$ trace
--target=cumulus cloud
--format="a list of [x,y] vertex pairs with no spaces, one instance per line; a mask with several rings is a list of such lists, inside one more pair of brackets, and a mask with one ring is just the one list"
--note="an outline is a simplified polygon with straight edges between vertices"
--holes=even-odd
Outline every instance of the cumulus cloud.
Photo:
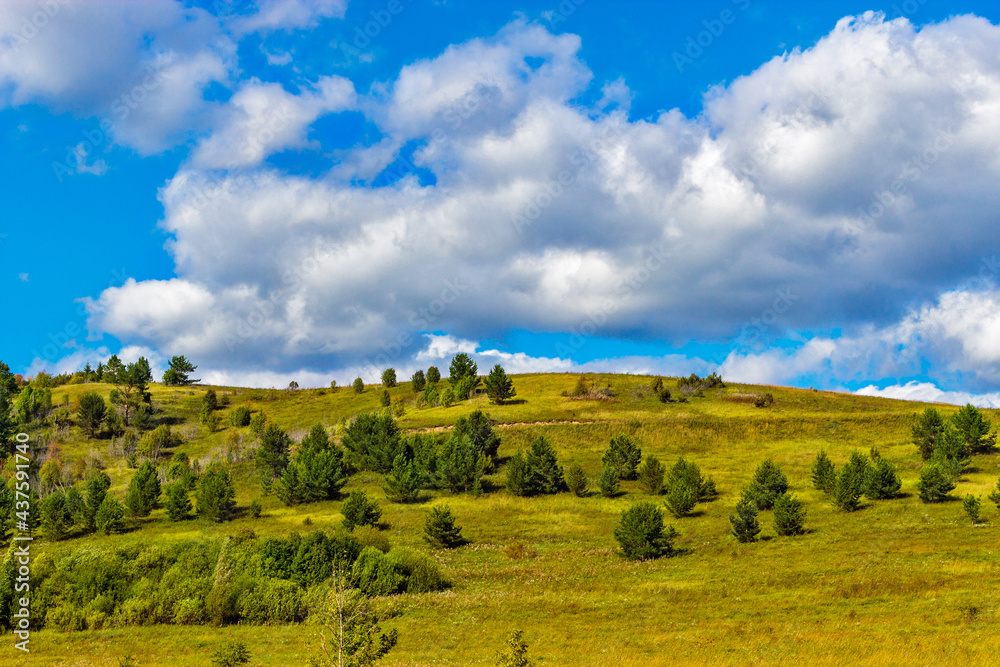
[[[333,77],[294,93],[267,82],[248,81],[218,113],[218,125],[161,193],[178,278],[129,284],[106,291],[92,302],[91,328],[172,353],[199,354],[206,365],[225,373],[292,373],[307,369],[367,368],[383,355],[401,367],[428,353],[423,333],[448,332],[455,341],[477,341],[504,330],[578,331],[679,345],[691,339],[730,340],[748,326],[766,326],[774,337],[799,336],[785,348],[734,351],[723,364],[724,374],[740,381],[775,382],[791,377],[816,377],[831,385],[906,375],[928,354],[948,372],[972,374],[983,383],[999,380],[996,295],[986,286],[950,291],[980,270],[981,254],[996,244],[1000,139],[1000,28],[970,15],[922,27],[870,13],[842,20],[813,47],[788,53],[706,96],[704,114],[690,119],[675,109],[645,120],[627,117],[630,95],[625,81],[597,82],[579,56],[580,39],[517,20],[492,38],[471,40],[404,67],[397,77],[355,100],[350,82]],[[383,132],[375,142],[339,152],[327,175],[317,178],[286,174],[262,161],[269,153],[303,145],[317,116],[355,105]],[[368,183],[409,145],[415,166],[434,176]],[[253,151],[240,151],[276,108],[295,119]],[[565,368],[568,359],[538,360],[475,352],[520,368]],[[592,108],[576,100],[594,84],[604,93]],[[781,289],[796,296],[778,312],[772,305]],[[245,169],[217,176],[207,170],[234,163]],[[937,342],[918,344],[915,331]],[[838,336],[809,333],[843,328]]]
[[965,405],[970,403],[980,408],[1000,408],[1000,393],[975,394],[967,392],[942,390],[932,383],[912,381],[902,385],[895,385],[879,388],[873,385],[867,386],[856,391],[858,395],[875,396],[910,401],[947,403],[957,405]]

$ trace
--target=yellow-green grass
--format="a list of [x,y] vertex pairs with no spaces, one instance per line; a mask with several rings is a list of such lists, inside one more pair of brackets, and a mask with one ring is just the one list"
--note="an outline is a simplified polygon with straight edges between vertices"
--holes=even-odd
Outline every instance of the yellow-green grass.
[[[736,388],[665,406],[652,395],[632,400],[628,389],[648,384],[651,378],[636,376],[589,376],[596,387],[610,382],[618,395],[613,402],[560,397],[576,383],[576,375],[515,375],[519,404],[482,407],[501,424],[503,459],[542,433],[554,444],[563,463],[579,462],[595,480],[610,436],[624,432],[634,436],[644,451],[670,464],[683,454],[716,479],[722,497],[698,507],[694,516],[670,521],[680,532],[681,556],[636,564],[617,557],[612,534],[622,510],[635,501],[652,499],[630,481],[619,498],[556,496],[516,499],[497,489],[479,497],[430,492],[412,506],[385,502],[379,474],[356,475],[345,490],[364,489],[381,501],[391,543],[427,550],[420,538],[428,506],[449,503],[472,543],[457,550],[433,553],[455,586],[448,592],[401,597],[404,614],[390,623],[401,631],[399,644],[383,665],[490,665],[509,630],[523,628],[533,656],[543,665],[804,664],[875,664],[989,665],[1000,655],[996,593],[1000,586],[1000,514],[984,499],[985,525],[972,527],[957,501],[927,506],[916,497],[916,480],[921,461],[909,437],[910,424],[925,405],[826,392],[751,386],[746,391],[772,391],[777,403],[766,410],[726,399]],[[33,635],[33,654],[17,658],[20,665],[116,665],[118,656],[133,654],[141,665],[205,665],[218,642],[232,637],[246,642],[260,665],[302,665],[315,641],[315,628],[307,624],[278,627],[159,626],[67,633],[45,630]],[[216,539],[246,527],[266,535],[339,524],[341,501],[287,508],[268,496],[261,519],[240,518],[230,524],[170,523],[159,509],[136,531],[113,537],[89,536],[35,547],[55,553],[81,548],[190,539]],[[756,465],[769,456],[787,472],[794,493],[806,503],[808,535],[777,537],[765,511],[763,541],[742,546],[729,537],[727,515]],[[809,466],[821,447],[840,465],[855,450],[866,452],[874,445],[901,470],[904,498],[866,502],[858,513],[844,514],[809,484]],[[215,388],[236,406],[248,398],[285,429],[302,431],[318,421],[332,427],[351,415],[377,408],[380,390],[263,391]],[[165,415],[192,424],[206,387],[175,389],[153,386],[154,399]],[[447,408],[408,409],[399,422],[408,429],[445,427],[477,407],[476,400]],[[1000,455],[979,456],[952,495],[987,494],[1000,476]],[[229,429],[211,435],[187,425],[192,437],[178,448],[196,457],[207,457],[224,443]],[[63,459],[83,456],[91,446],[106,449],[106,441],[86,441],[74,426],[55,436]],[[238,499],[243,507],[260,494],[249,464],[237,465]],[[57,388],[55,403],[66,393],[72,408],[84,390],[110,391],[106,384]],[[132,472],[108,460],[118,494]],[[406,400],[414,394],[407,383],[389,392]],[[512,558],[514,541],[526,546],[530,557]],[[487,486],[501,487],[504,473],[501,466]],[[955,408],[938,406],[946,416]]]

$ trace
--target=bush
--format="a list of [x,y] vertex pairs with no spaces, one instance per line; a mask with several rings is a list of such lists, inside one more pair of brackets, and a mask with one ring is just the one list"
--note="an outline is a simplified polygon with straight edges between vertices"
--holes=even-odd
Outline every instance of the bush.
[[664,482],[666,492],[677,483],[683,483],[696,490],[696,498],[699,503],[711,500],[718,496],[714,481],[711,477],[703,477],[696,463],[686,461],[682,456],[678,461],[667,473]]
[[836,480],[836,473],[835,466],[823,450],[821,450],[812,464],[811,476],[814,487],[827,493],[832,493]]
[[253,415],[249,423],[249,432],[255,437],[259,438],[263,436],[267,425],[267,419],[266,414],[262,411],[261,411],[254,415]]
[[415,392],[420,392],[424,390],[426,383],[424,371],[417,369],[411,377],[412,390]]
[[677,532],[672,526],[665,530],[662,512],[656,504],[649,502],[641,502],[633,505],[622,513],[620,523],[613,533],[621,548],[621,555],[630,560],[644,560],[674,553],[673,543],[677,536]]
[[767,459],[758,466],[746,492],[749,498],[755,502],[759,510],[771,509],[776,498],[788,490],[788,481],[786,476],[772,460]]
[[352,389],[356,395],[360,395],[364,390],[364,383],[361,377],[356,377],[352,384]]
[[963,509],[966,514],[972,523],[976,524],[980,522],[981,502],[978,496],[968,494],[963,499]]
[[381,510],[376,502],[369,499],[366,493],[361,490],[350,494],[342,508],[343,519],[342,524],[346,529],[351,530],[357,526],[376,526],[381,518]]
[[871,499],[891,499],[896,497],[901,489],[901,482],[894,465],[880,456],[875,466],[869,473],[867,488],[865,495]]
[[620,486],[618,473],[612,466],[605,466],[599,478],[599,489],[602,496],[606,498],[611,498],[617,496],[620,492]]
[[391,397],[387,389],[384,389],[380,396],[380,405],[383,407],[389,407],[391,404]]
[[250,424],[252,415],[248,406],[242,405],[235,408],[230,415],[230,422],[233,427],[244,427]]
[[736,507],[735,514],[729,515],[729,521],[731,525],[731,534],[735,536],[739,542],[744,543],[756,542],[761,529],[757,516],[758,508],[756,500],[745,490]]
[[251,654],[244,643],[236,641],[229,641],[218,649],[214,654],[211,662],[218,667],[237,667],[247,664],[251,661]]
[[642,451],[629,436],[623,434],[612,437],[609,446],[602,458],[603,463],[614,468],[621,480],[634,480],[637,476],[637,469],[642,458]]
[[774,404],[774,399],[773,394],[769,392],[766,392],[761,394],[756,395],[754,399],[754,406],[758,408],[765,408],[770,406]]
[[950,475],[945,472],[936,462],[923,467],[920,472],[920,477],[917,486],[921,500],[926,503],[935,503],[944,501],[955,486]]
[[455,519],[449,507],[443,505],[432,508],[425,521],[425,534],[424,538],[431,546],[450,549],[460,546],[466,542],[461,533],[461,527],[455,524]]
[[255,498],[248,507],[248,512],[251,517],[255,519],[260,518],[262,514],[262,505],[259,498]]
[[655,495],[663,494],[663,481],[666,474],[667,470],[659,460],[654,456],[647,456],[645,461],[639,469],[639,485],[649,493]]
[[588,477],[580,464],[574,463],[569,468],[566,473],[566,482],[569,489],[572,493],[578,497],[585,497],[589,483]]
[[697,503],[698,497],[698,493],[697,488],[690,483],[688,479],[680,478],[673,481],[667,489],[664,504],[674,517],[679,518],[686,516],[691,512]]
[[497,654],[495,665],[498,667],[534,667],[535,663],[528,657],[528,646],[523,638],[523,630],[514,630],[507,639],[507,650]]
[[804,531],[803,526],[806,513],[801,501],[786,492],[778,496],[774,504],[774,526],[777,534],[783,536],[801,535]]
[[254,587],[245,589],[238,598],[237,606],[242,622],[256,624],[284,624],[296,622],[304,618],[305,610],[303,598],[304,592],[300,585],[294,581],[272,578],[265,578]]
[[348,453],[350,463],[362,469],[386,474],[392,469],[395,459],[402,451],[399,426],[393,416],[368,413],[359,415],[347,426],[343,438],[343,445]]
[[1000,480],[998,480],[996,487],[989,495],[988,498],[996,505],[998,510],[1000,510]]
[[106,497],[101,504],[96,514],[95,521],[96,529],[102,534],[107,535],[121,533],[125,531],[127,527],[125,518],[126,512],[124,506],[114,498]]
[[352,567],[352,582],[365,596],[374,597],[391,595],[402,592],[405,584],[405,578],[383,552],[373,547],[364,548]]
[[358,526],[353,529],[351,534],[357,541],[361,549],[369,547],[374,547],[386,554],[391,548],[391,544],[389,538],[382,532],[375,527],[371,526]]

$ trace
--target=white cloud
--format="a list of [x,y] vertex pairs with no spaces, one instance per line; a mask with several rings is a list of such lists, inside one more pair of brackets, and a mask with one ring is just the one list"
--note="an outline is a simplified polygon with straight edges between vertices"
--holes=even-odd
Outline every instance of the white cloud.
[[80,143],[75,147],[74,152],[77,162],[76,169],[76,173],[86,173],[99,176],[107,172],[107,165],[103,159],[99,159],[91,164],[87,164],[88,153],[85,143]]
[[265,32],[278,30],[305,29],[315,27],[321,19],[334,17],[343,18],[347,5],[347,0],[257,0],[257,11],[246,17],[238,16],[233,19],[232,28],[236,33]]
[[957,405],[965,405],[970,403],[980,408],[1000,408],[1000,393],[977,394],[957,391],[943,391],[933,383],[912,381],[902,385],[894,385],[881,388],[871,385],[858,390],[854,393],[861,395],[883,397],[911,401],[947,403]]

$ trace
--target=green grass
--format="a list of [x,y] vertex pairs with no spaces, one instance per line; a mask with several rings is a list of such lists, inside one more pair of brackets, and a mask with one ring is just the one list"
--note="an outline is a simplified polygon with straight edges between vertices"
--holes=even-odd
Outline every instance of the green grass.
[[[963,515],[960,501],[926,506],[915,496],[920,459],[908,436],[911,423],[925,405],[876,398],[775,387],[744,389],[773,392],[777,403],[766,410],[730,400],[736,388],[664,406],[653,396],[632,396],[650,377],[615,375],[589,376],[595,386],[612,385],[615,401],[577,400],[559,395],[575,386],[576,375],[516,375],[517,403],[494,407],[474,400],[447,408],[407,409],[399,423],[406,429],[439,429],[480,406],[501,424],[501,457],[510,456],[541,432],[552,441],[564,465],[579,461],[596,485],[603,452],[612,434],[628,433],[669,466],[682,454],[715,478],[722,497],[698,507],[694,516],[674,521],[683,555],[637,564],[617,557],[612,532],[623,508],[647,497],[634,482],[623,482],[624,494],[616,498],[557,496],[521,499],[496,489],[479,498],[426,492],[421,503],[401,505],[385,502],[379,474],[354,476],[345,491],[363,488],[381,501],[391,543],[426,550],[421,541],[423,519],[430,505],[448,502],[471,544],[434,555],[455,586],[447,592],[401,597],[405,613],[390,623],[400,631],[399,644],[382,665],[489,665],[510,630],[521,628],[539,665],[807,664],[812,665],[993,665],[1000,650],[996,593],[1000,588],[1000,517],[991,502],[984,502],[985,525],[973,527]],[[132,654],[143,665],[206,665],[217,643],[230,637],[246,641],[259,665],[304,665],[316,630],[305,624],[276,627],[161,626],[66,633],[44,630],[33,635],[31,656],[18,656],[17,665],[116,665],[118,656]],[[294,531],[339,524],[341,501],[286,508],[269,496],[261,519],[241,518],[229,524],[170,523],[159,509],[136,531],[112,538],[89,536],[35,547],[56,553],[88,546],[219,538],[247,526],[264,535]],[[729,537],[727,516],[757,464],[768,456],[781,466],[807,509],[806,536],[778,538],[765,511],[763,541],[742,546]],[[820,447],[840,466],[855,449],[866,453],[874,445],[901,470],[904,498],[867,502],[853,515],[838,511],[809,482],[809,467]],[[232,399],[229,409],[248,400],[287,430],[301,433],[316,421],[333,427],[355,414],[378,408],[378,391],[370,388],[358,397],[349,389],[284,391],[215,388]],[[178,420],[189,437],[178,449],[203,459],[221,454],[231,428],[212,435],[193,427],[204,387],[177,389],[152,387],[160,417]],[[93,450],[105,457],[119,494],[132,472],[106,457],[107,440],[86,441],[74,425],[52,436],[61,459],[67,464]],[[979,456],[952,495],[987,494],[1000,476],[1000,455]],[[260,493],[249,464],[237,465],[238,500],[243,507]],[[56,405],[66,396],[71,409],[85,390],[110,391],[107,385],[75,385],[53,391]],[[390,391],[395,399],[409,400],[414,394],[406,383]],[[517,541],[533,556],[513,559],[507,549]],[[501,487],[503,467],[489,481]],[[947,417],[955,408],[938,406]],[[996,425],[1000,415],[987,411]]]

